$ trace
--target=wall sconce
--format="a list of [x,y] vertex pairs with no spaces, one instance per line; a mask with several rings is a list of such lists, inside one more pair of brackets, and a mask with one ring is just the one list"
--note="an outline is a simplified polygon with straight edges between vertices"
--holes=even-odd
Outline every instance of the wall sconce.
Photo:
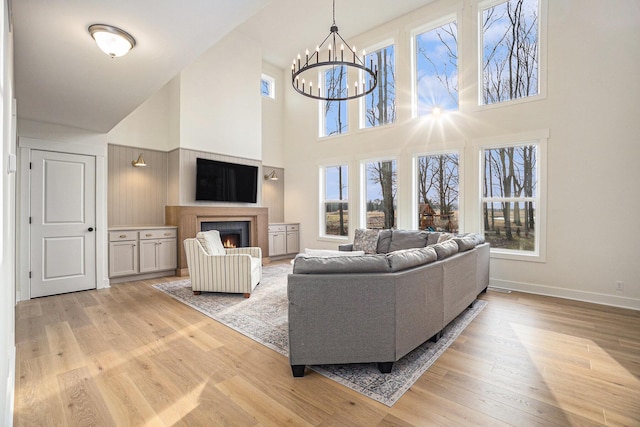
[[279,180],[275,170],[272,170],[272,172],[263,176],[265,180],[270,180],[275,181]]
[[111,25],[99,24],[94,24],[88,27],[88,31],[97,44],[100,49],[112,58],[122,56],[128,53],[136,44],[135,39],[125,31]]
[[140,153],[139,157],[131,162],[133,167],[143,167],[147,166],[142,156],[142,153]]

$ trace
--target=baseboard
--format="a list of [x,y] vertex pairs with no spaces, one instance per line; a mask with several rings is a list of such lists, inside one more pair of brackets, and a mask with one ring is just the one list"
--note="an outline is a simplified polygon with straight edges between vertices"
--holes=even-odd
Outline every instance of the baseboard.
[[583,291],[579,291],[570,289],[553,287],[542,285],[496,279],[491,278],[490,281],[490,286],[497,288],[505,289],[527,293],[561,298],[586,302],[636,310],[640,310],[640,299]]

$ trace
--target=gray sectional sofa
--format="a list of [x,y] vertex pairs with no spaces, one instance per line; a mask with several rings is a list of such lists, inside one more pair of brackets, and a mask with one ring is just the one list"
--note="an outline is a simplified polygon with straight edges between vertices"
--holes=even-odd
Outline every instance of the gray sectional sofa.
[[337,253],[326,256],[298,255],[294,260],[293,273],[288,276],[289,321],[289,357],[294,377],[304,376],[305,365],[361,363],[377,362],[381,373],[391,372],[393,363],[429,339],[437,340],[445,326],[472,304],[479,294],[487,289],[489,281],[489,246],[481,235],[472,234],[455,236],[424,231],[396,230],[356,230],[355,243],[339,247],[345,255],[351,250],[365,251],[364,255],[343,256]]

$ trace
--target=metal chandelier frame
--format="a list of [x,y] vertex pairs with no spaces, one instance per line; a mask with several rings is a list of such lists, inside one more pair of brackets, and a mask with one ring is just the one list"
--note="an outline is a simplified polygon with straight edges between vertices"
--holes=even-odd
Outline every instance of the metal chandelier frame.
[[[371,60],[370,67],[367,67],[364,61],[365,57],[364,51],[362,60],[357,54],[354,46],[346,56],[351,56],[351,61],[345,59],[344,45],[350,46],[339,33],[335,20],[335,0],[333,0],[333,23],[327,36],[310,56],[307,49],[304,62],[299,54],[293,61],[291,75],[293,88],[300,94],[310,98],[326,101],[344,101],[359,98],[373,92],[378,82],[378,71]],[[333,97],[323,93],[319,83],[315,92],[313,86],[313,79],[309,79],[308,83],[302,75],[311,70],[322,67],[329,68],[345,67],[346,75],[349,69],[361,70],[370,76],[369,88],[365,88],[365,77],[360,86],[357,81],[353,87],[353,93],[349,95],[349,85],[347,84],[345,95],[341,95],[342,90],[334,91]],[[327,60],[320,61],[320,51],[327,42]],[[337,45],[338,39],[342,42],[339,55]]]

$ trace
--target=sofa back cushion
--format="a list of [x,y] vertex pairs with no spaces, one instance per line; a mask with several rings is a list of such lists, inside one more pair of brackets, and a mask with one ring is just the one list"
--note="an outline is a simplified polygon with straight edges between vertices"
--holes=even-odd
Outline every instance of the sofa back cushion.
[[344,256],[322,257],[317,257],[300,254],[294,259],[293,274],[335,274],[358,273],[385,273],[391,271],[385,255]]
[[422,248],[426,246],[429,234],[427,231],[405,230],[393,230],[392,232],[389,252],[406,249],[417,248]]
[[472,236],[466,236],[462,237],[457,237],[453,239],[457,244],[459,249],[458,251],[461,252],[467,251],[473,249],[478,243],[478,239]]
[[400,250],[392,252],[386,254],[386,257],[392,272],[399,271],[433,262],[437,260],[437,252],[431,247],[427,247],[423,248],[417,248]]
[[447,258],[457,253],[459,248],[455,240],[450,239],[443,242],[430,246],[436,251],[437,255],[437,259],[440,260]]
[[367,254],[375,254],[377,249],[378,239],[378,230],[370,229],[365,229],[359,228],[355,230],[354,237],[353,251],[363,251]]

